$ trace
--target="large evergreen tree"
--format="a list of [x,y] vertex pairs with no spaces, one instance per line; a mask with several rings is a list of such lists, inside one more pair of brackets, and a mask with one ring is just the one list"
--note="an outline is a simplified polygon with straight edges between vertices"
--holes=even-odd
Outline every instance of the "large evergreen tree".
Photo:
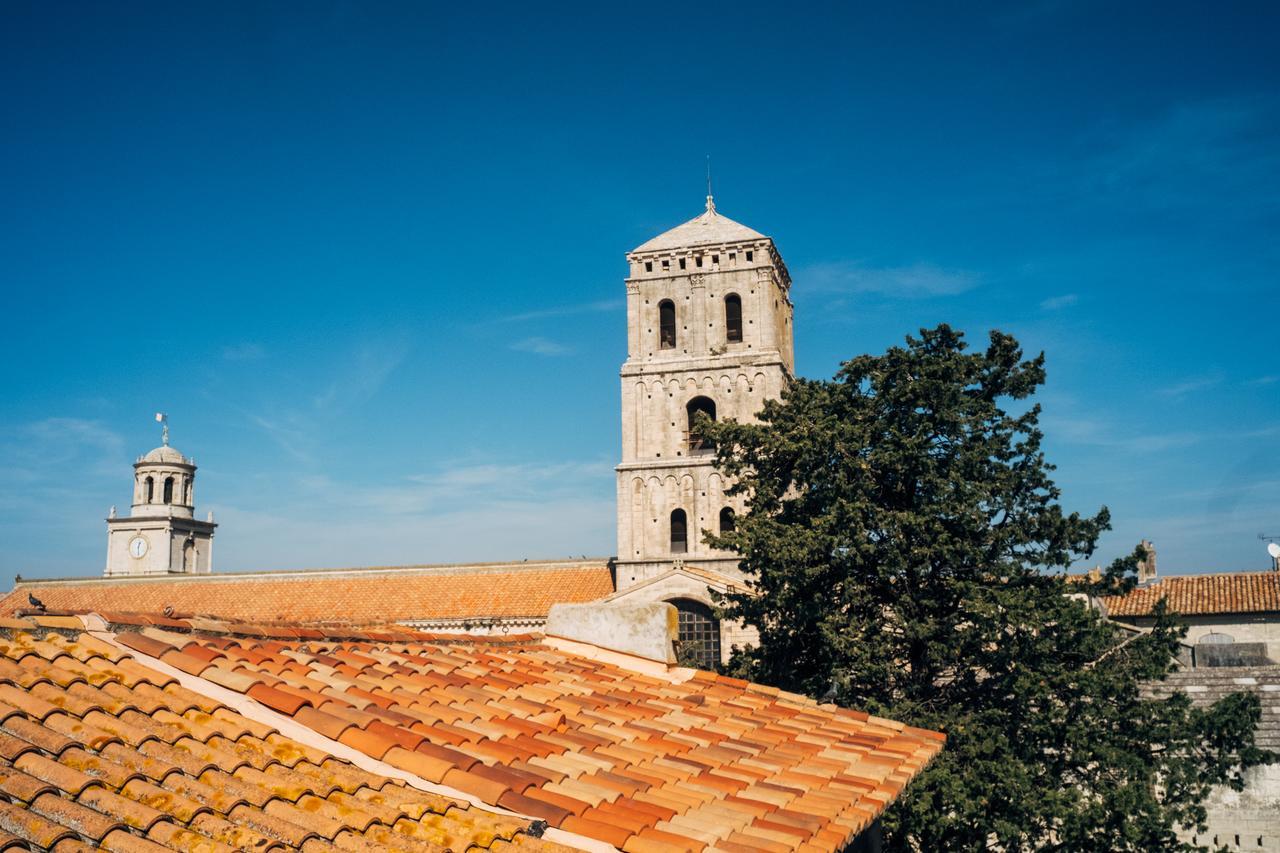
[[734,654],[736,674],[947,733],[947,747],[885,818],[891,849],[1048,851],[1196,849],[1178,844],[1174,829],[1204,822],[1203,799],[1214,784],[1242,785],[1242,769],[1274,758],[1254,747],[1253,732],[1261,713],[1256,698],[1240,694],[1198,711],[1180,694],[1160,701],[1141,698],[1139,684],[1170,672],[1184,630],[1163,612],[1151,632],[1137,635],[1103,619],[1084,595],[1131,588],[1138,553],[1117,561],[1093,581],[1067,580],[1064,568],[1091,553],[1110,520],[1105,507],[1092,517],[1064,513],[1041,446],[1039,407],[1024,403],[1045,380],[1043,355],[1027,361],[1013,337],[993,332],[985,352],[969,352],[961,334],[943,325],[879,356],[861,356],[845,363],[833,381],[797,380],[781,400],[765,404],[757,424],[703,424],[718,448],[718,463],[750,503],[733,532],[708,541],[739,553],[751,588],[722,598],[722,615],[757,627],[761,644]]

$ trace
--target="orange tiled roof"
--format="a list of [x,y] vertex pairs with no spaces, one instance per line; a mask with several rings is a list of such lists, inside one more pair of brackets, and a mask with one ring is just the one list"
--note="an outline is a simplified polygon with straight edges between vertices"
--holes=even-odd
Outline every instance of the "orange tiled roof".
[[167,628],[147,627],[117,636],[121,643],[193,675],[243,693],[327,738],[489,804],[545,820],[553,827],[637,853],[689,850],[840,850],[868,826],[941,749],[944,736],[741,681],[685,669],[624,667],[613,658],[583,655],[591,648],[531,637],[474,637],[425,634],[406,630],[323,632],[316,629],[231,625],[212,631],[213,623],[166,620]]
[[162,612],[167,605],[177,612],[207,614],[249,622],[279,621],[309,623],[332,621],[338,613],[346,624],[384,624],[396,621],[462,619],[474,617],[544,618],[553,603],[586,603],[614,592],[611,572],[605,563],[567,563],[550,565],[435,568],[411,570],[357,570],[337,572],[285,572],[244,575],[181,575],[153,578],[110,578],[50,582],[24,581],[0,601],[0,615],[10,615],[29,606],[27,595],[32,593],[51,609],[104,612]]
[[1167,577],[1144,587],[1137,588],[1122,596],[1107,596],[1102,599],[1109,615],[1116,617],[1148,616],[1159,599],[1166,599],[1171,610],[1182,615],[1197,615],[1280,612],[1280,572],[1232,573]]
[[501,816],[379,776],[282,735],[144,665],[116,645],[78,630],[79,619],[43,616],[34,620],[0,620],[0,849],[150,851],[304,850],[308,853],[346,849],[425,851],[476,848],[567,849],[531,836],[529,820]]

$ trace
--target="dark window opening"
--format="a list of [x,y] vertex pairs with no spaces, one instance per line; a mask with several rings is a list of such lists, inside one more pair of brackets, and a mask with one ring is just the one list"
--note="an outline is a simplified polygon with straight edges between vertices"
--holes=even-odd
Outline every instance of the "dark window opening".
[[173,502],[174,483],[173,477],[167,477],[164,482],[163,491],[163,503],[170,504]]
[[721,535],[733,532],[736,528],[736,515],[733,509],[729,507],[725,507],[720,511],[719,518],[719,531]]
[[648,260],[645,264],[645,272],[652,272],[652,262]]
[[681,509],[671,511],[670,520],[670,549],[672,553],[687,553],[687,517],[685,511]]
[[741,298],[736,294],[729,294],[725,299],[726,338],[728,342],[739,342],[743,341],[742,307]]
[[145,503],[149,504],[153,502],[154,498],[154,482],[152,477],[149,476],[145,478]]
[[713,266],[719,264],[719,256],[717,255],[713,255],[711,259]]
[[659,305],[660,349],[673,349],[676,345],[676,317],[674,303],[670,300],[663,300]]
[[706,669],[712,669],[721,663],[721,648],[720,625],[711,609],[703,603],[690,599],[678,598],[668,602],[676,607],[678,614],[678,634],[679,646],[678,657],[681,664]]
[[729,261],[732,262],[736,261],[736,252],[730,252],[729,255]]
[[670,269],[670,264],[669,260],[662,260],[661,264],[662,266],[662,270],[667,271]]
[[746,260],[749,262],[753,261],[753,252],[749,250],[746,253]]
[[696,256],[695,261],[695,266],[699,268],[703,267],[703,260],[702,256]]
[[682,270],[686,269],[686,258],[679,258],[679,268]]
[[705,415],[712,421],[716,421],[716,407],[714,401],[704,396],[692,398],[686,405],[687,419],[687,436],[690,453],[696,455],[715,453],[715,445],[712,440],[702,435],[696,426],[697,417],[700,413]]
[[192,505],[191,494],[191,478],[187,476],[184,480],[184,504],[189,506]]

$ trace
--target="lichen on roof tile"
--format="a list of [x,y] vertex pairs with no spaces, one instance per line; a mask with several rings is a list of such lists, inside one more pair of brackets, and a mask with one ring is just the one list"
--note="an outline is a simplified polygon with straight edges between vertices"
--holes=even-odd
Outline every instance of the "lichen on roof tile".
[[[8,666],[0,668],[0,692],[12,699],[0,727],[0,850],[12,843],[57,850],[100,847],[112,850],[320,849],[337,839],[347,848],[421,850],[410,838],[449,838],[461,848],[518,843],[534,825],[476,809],[460,810],[444,799],[358,768],[317,749],[293,741],[121,654],[116,646],[85,634],[62,645],[37,639],[26,622],[5,642]],[[79,678],[57,682],[48,679],[50,657],[81,662],[89,673],[112,669],[129,674],[97,687]],[[420,824],[429,815],[431,832]]]

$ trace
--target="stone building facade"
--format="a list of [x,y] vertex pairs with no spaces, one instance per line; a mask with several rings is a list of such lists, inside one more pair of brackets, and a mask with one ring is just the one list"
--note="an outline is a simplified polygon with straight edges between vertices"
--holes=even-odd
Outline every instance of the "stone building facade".
[[703,213],[628,252],[627,305],[628,357],[621,370],[622,450],[617,472],[618,553],[616,563],[617,597],[631,600],[667,600],[679,607],[685,636],[718,630],[722,654],[727,656],[732,641],[748,639],[738,627],[718,625],[710,614],[708,585],[725,591],[742,581],[736,556],[710,547],[703,541],[705,532],[718,533],[733,525],[742,500],[727,495],[728,484],[714,466],[714,447],[697,433],[696,418],[700,412],[712,419],[753,420],[765,400],[779,397],[794,375],[793,317],[788,270],[771,239],[718,213],[710,195]]
[[113,507],[107,520],[108,536],[107,560],[104,575],[108,577],[122,576],[208,573],[212,571],[212,548],[215,525],[211,514],[205,522],[194,518],[196,463],[168,445],[167,431],[164,444],[139,458],[135,464],[134,485],[131,511],[129,517],[117,517]]

